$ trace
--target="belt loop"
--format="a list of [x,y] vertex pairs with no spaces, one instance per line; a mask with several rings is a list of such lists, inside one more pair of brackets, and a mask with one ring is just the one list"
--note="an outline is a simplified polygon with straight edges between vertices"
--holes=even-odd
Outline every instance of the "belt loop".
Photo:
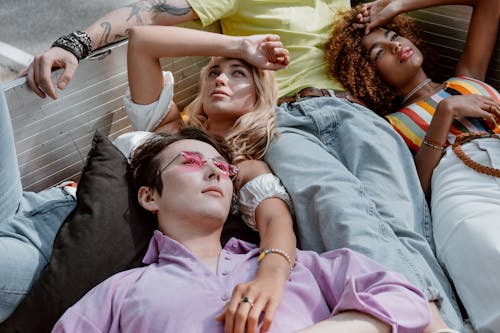
[[296,92],[294,96],[294,101],[292,102],[296,102],[301,100],[302,99],[301,94],[302,90],[300,90]]

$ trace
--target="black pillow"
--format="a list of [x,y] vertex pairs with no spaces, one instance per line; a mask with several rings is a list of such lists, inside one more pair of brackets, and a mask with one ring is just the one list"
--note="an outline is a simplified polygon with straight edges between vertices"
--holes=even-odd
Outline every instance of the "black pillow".
[[103,135],[96,132],[77,190],[77,207],[65,220],[56,237],[50,262],[42,272],[40,277],[30,292],[10,317],[0,325],[0,332],[50,332],[53,326],[66,309],[75,303],[88,291],[111,275],[124,270],[140,266],[151,237],[157,226],[152,216],[145,212],[138,204],[136,193],[128,186],[130,174],[127,160],[117,148]]

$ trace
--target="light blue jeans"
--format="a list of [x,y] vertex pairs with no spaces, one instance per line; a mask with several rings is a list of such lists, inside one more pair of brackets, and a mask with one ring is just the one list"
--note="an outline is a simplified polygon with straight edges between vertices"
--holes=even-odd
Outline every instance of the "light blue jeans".
[[52,188],[39,193],[23,192],[18,167],[11,121],[3,92],[0,90],[0,322],[4,321],[13,311],[30,289],[47,263],[50,257],[55,236],[61,224],[76,205],[75,199],[61,188]]
[[360,105],[334,97],[316,97],[284,104],[277,108],[279,137],[274,140],[265,158],[290,193],[294,206],[299,241],[302,248],[320,252],[345,247],[362,253],[393,270],[401,273],[411,282],[422,290],[430,300],[441,300],[441,310],[443,318],[452,328],[462,329],[462,321],[454,295],[448,280],[433,253],[433,238],[429,212],[416,172],[412,156],[404,142],[385,120]]

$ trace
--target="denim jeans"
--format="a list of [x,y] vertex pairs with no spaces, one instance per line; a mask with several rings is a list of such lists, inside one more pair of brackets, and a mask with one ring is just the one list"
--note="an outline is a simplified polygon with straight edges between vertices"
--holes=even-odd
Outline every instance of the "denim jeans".
[[462,321],[452,289],[433,252],[433,239],[429,211],[421,188],[412,157],[405,143],[386,121],[361,105],[334,97],[316,97],[282,105],[277,109],[279,135],[272,143],[265,159],[289,191],[294,205],[299,244],[304,249],[323,251],[346,247],[364,254],[389,268],[402,274],[425,293],[430,300],[440,300],[443,319],[453,328],[462,329]]
[[76,205],[74,198],[63,189],[55,187],[38,193],[23,192],[18,167],[11,120],[7,107],[4,94],[0,90],[0,323],[8,317],[30,289],[47,263],[50,257],[55,236],[61,224]]

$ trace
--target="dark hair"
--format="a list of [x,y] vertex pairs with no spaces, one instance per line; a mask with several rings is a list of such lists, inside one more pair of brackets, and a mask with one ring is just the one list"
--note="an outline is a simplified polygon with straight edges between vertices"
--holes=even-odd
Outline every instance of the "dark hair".
[[132,155],[131,166],[133,184],[136,190],[143,186],[149,187],[154,189],[161,195],[163,188],[163,184],[160,175],[160,162],[159,154],[166,148],[173,143],[182,140],[191,139],[204,142],[214,147],[221,156],[231,163],[232,161],[232,154],[223,139],[218,137],[213,136],[198,128],[187,127],[182,129],[177,134],[157,133],[153,133],[153,136],[134,150]]
[[[358,12],[357,7],[349,10],[339,12],[339,21],[334,24],[331,36],[326,44],[325,59],[327,66],[328,75],[336,79],[355,97],[365,102],[370,109],[382,116],[395,111],[399,110],[401,100],[394,89],[382,80],[368,54],[361,44],[365,29],[353,26]],[[424,52],[420,31],[414,21],[406,16],[397,16],[388,24],[384,28],[391,30],[411,41],[417,47]]]

